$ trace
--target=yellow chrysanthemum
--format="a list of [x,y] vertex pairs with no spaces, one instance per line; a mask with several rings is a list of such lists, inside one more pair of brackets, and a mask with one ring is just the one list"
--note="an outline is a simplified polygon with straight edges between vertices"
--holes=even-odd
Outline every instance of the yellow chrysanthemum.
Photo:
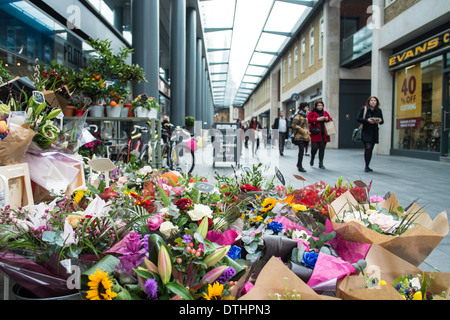
[[296,212],[301,211],[307,211],[307,207],[305,205],[297,204],[291,204],[292,209]]
[[81,201],[87,192],[86,190],[79,190],[75,192],[74,191],[73,202],[76,207]]
[[209,284],[208,287],[208,294],[204,293],[203,296],[206,300],[220,300],[222,299],[223,291],[223,285],[217,282],[216,281],[213,285]]
[[277,201],[276,199],[268,198],[267,198],[262,202],[263,210],[262,208],[261,212],[266,212],[270,210],[276,205]]
[[108,273],[103,270],[100,272],[98,268],[94,274],[90,274],[88,285],[90,289],[87,293],[86,299],[91,300],[111,300],[117,296],[117,293],[112,291],[113,284],[109,278]]
[[263,221],[263,218],[262,217],[258,215],[259,216],[257,216],[248,220],[251,222],[259,222]]

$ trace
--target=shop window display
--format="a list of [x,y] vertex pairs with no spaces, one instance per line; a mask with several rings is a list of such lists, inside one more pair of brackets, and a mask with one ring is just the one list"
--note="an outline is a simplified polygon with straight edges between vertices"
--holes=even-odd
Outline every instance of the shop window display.
[[409,66],[395,73],[394,100],[394,116],[393,149],[420,151],[440,152],[442,113],[441,115],[442,97],[442,55],[434,58]]

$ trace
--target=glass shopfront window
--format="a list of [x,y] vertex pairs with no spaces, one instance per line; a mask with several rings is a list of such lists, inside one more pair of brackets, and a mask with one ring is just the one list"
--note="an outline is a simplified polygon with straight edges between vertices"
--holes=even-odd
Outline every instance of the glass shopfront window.
[[96,10],[108,21],[115,27],[130,44],[132,43],[131,24],[131,1],[103,0],[87,0],[93,7]]
[[76,69],[85,66],[87,62],[88,56],[86,52],[89,48],[83,40],[74,34],[64,26],[48,16],[26,1],[1,1],[0,6],[0,19],[2,22],[0,25],[0,59],[13,76],[28,76],[32,75],[33,70],[36,58],[47,64],[54,60],[59,63]]
[[442,56],[438,56],[406,67],[396,72],[395,76],[394,95],[394,116],[393,149],[420,151],[440,152],[441,136],[442,114],[441,110],[442,102],[443,65]]

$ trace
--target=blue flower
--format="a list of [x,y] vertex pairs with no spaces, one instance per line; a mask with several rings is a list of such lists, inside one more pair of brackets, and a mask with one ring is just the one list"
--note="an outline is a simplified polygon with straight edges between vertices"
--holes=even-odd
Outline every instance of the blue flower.
[[274,221],[271,222],[267,225],[269,229],[270,229],[274,232],[277,233],[282,231],[283,229],[283,227],[282,223]]
[[241,259],[241,253],[242,249],[239,247],[235,245],[229,249],[228,254],[229,257],[234,260],[235,259]]
[[306,266],[312,268],[314,268],[315,265],[319,254],[314,251],[310,251],[312,252],[305,252],[303,255],[302,260],[301,262]]

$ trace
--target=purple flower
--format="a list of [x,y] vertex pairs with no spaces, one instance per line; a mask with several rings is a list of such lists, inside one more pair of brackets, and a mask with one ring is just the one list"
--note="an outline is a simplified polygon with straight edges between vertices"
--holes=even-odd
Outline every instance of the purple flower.
[[192,241],[192,236],[188,234],[184,234],[186,235],[183,235],[182,240],[182,242],[186,244],[190,244]]
[[221,284],[225,284],[228,281],[235,276],[236,272],[234,268],[233,267],[229,267],[220,275],[217,281]]
[[147,295],[147,298],[150,300],[157,300],[158,296],[157,295],[157,291],[158,287],[157,283],[155,279],[147,279],[145,282],[144,287],[144,291]]
[[118,251],[123,255],[117,258],[121,261],[121,269],[126,273],[130,275],[132,274],[134,268],[138,267],[143,261],[147,250],[141,247],[143,244],[138,233],[134,232],[130,232],[124,239],[126,243],[126,247]]

